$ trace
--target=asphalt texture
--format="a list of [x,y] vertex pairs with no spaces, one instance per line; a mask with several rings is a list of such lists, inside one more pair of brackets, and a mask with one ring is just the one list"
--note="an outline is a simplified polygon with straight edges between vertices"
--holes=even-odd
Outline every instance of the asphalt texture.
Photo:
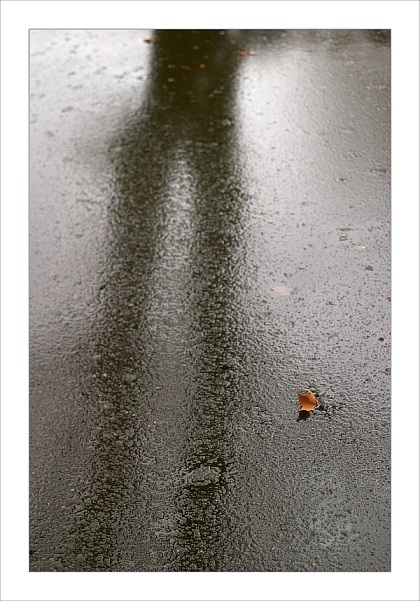
[[[360,572],[390,571],[390,37],[383,31],[246,31],[32,30],[30,38],[30,571],[77,571]],[[297,392],[313,390],[319,403],[312,413],[300,413]]]

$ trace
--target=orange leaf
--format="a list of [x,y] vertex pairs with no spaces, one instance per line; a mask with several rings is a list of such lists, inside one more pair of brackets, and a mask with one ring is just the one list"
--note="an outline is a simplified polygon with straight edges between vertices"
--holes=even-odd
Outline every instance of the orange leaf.
[[307,388],[307,392],[308,393],[304,394],[297,393],[297,395],[301,404],[301,408],[300,411],[304,410],[305,411],[313,411],[317,404],[317,400],[314,394],[308,389]]

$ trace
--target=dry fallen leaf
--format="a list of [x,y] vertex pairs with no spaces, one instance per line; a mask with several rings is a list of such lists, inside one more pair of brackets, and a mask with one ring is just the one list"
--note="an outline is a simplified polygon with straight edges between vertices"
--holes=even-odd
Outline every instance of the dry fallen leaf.
[[148,44],[154,43],[154,39],[152,38],[144,38],[143,41]]
[[275,287],[272,289],[279,294],[282,295],[289,295],[293,292],[293,288],[288,286],[282,285]]
[[318,401],[317,400],[314,394],[308,389],[307,388],[307,392],[308,393],[304,394],[297,393],[297,395],[301,404],[301,408],[300,411],[304,410],[305,411],[313,411],[316,406]]

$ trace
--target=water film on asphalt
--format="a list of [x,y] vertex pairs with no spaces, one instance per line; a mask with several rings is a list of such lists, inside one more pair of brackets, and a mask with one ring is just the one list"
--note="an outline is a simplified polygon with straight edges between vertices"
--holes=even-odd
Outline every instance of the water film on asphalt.
[[[227,572],[390,571],[390,32],[363,30],[248,30],[244,31],[32,30],[30,38],[30,571],[212,571]],[[313,391],[318,405],[301,412],[298,395]]]

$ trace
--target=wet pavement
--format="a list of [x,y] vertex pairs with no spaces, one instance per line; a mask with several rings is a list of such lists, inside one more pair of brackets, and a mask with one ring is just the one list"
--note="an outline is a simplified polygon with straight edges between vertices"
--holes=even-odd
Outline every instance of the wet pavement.
[[[390,39],[385,31],[78,31],[31,31],[30,294],[30,571],[216,571],[223,572],[390,571]],[[319,404],[309,415],[299,414],[298,392],[311,387]]]

